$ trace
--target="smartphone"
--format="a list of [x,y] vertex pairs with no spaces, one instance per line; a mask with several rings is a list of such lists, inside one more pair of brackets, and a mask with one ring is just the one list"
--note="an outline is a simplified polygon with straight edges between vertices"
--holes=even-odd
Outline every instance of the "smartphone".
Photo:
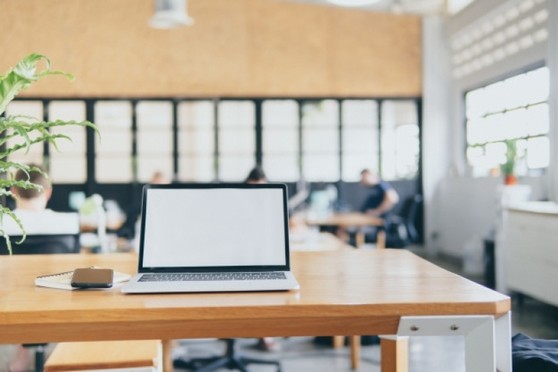
[[108,288],[112,287],[113,283],[113,269],[87,268],[79,268],[74,270],[71,282],[71,287],[82,288]]

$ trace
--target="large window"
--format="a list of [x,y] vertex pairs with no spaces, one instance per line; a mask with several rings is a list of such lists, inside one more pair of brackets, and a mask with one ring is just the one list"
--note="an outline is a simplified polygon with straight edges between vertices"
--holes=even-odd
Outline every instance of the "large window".
[[[165,176],[179,182],[243,181],[252,167],[260,163],[272,182],[295,182],[301,179],[310,182],[357,182],[362,168],[371,168],[387,180],[411,179],[417,176],[419,160],[419,126],[418,99],[338,99],[167,99],[132,100],[123,99],[75,100],[24,100],[12,102],[8,107],[7,114],[81,121],[90,120],[98,126],[100,135],[88,137],[88,131],[82,127],[64,127],[59,130],[71,137],[72,141],[60,141],[60,153],[53,148],[36,146],[27,154],[13,154],[13,159],[43,163],[44,155],[49,155],[50,171],[56,183],[113,183],[148,182],[155,172],[163,172]],[[545,124],[531,125],[529,133],[531,137],[526,145],[541,149],[540,144],[533,143],[540,132],[548,131],[548,117]],[[545,108],[540,103],[523,109],[534,115],[544,116]],[[536,164],[541,159],[531,150],[530,164]]]
[[467,154],[468,162],[472,169],[474,176],[485,176],[498,172],[501,164],[505,163],[506,159],[507,143],[511,141],[515,142],[517,150],[517,159],[516,174],[521,176],[541,174],[548,165],[550,156],[548,132],[549,124],[548,96],[549,92],[549,72],[545,66],[468,92],[465,97],[466,110]]

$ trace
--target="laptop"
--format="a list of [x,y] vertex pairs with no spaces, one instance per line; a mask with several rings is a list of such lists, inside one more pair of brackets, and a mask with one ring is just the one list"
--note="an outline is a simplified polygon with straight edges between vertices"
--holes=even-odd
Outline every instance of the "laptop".
[[295,290],[300,287],[290,269],[287,194],[286,186],[282,184],[172,184],[168,185],[147,185],[143,188],[138,273],[120,289],[125,293],[268,291]]

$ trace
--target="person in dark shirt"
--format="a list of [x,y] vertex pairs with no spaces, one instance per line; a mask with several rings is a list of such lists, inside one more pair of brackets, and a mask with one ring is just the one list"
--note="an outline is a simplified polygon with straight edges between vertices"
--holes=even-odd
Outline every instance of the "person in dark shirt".
[[361,177],[360,184],[368,188],[368,196],[361,208],[361,212],[380,217],[385,217],[399,201],[399,197],[397,193],[390,184],[382,180],[374,173],[368,169],[364,169],[361,173]]

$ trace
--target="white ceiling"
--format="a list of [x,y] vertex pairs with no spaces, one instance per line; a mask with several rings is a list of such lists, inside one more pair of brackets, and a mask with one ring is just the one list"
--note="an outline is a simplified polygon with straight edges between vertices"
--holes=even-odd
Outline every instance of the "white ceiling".
[[[380,0],[371,5],[356,7],[344,7],[348,9],[357,9],[383,12],[406,13],[423,15],[436,14],[444,14],[445,10],[446,0]],[[332,4],[326,0],[287,0],[289,1],[293,1],[309,3],[326,6],[338,6]]]

